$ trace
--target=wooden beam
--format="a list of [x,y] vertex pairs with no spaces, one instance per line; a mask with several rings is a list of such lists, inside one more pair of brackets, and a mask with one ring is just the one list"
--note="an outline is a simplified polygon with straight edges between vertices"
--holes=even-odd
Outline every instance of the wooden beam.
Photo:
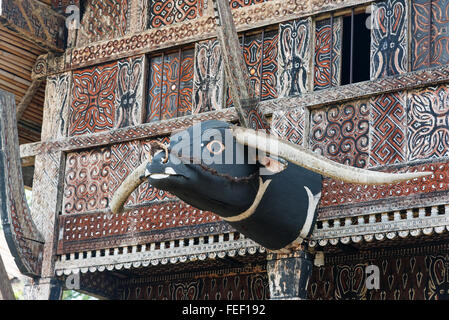
[[34,79],[31,84],[28,88],[25,94],[22,98],[17,107],[16,116],[18,122],[21,118],[23,114],[31,102],[36,93],[39,89],[43,81],[42,79]]
[[15,298],[13,290],[7,273],[0,254],[0,300],[15,300]]
[[230,7],[228,1],[213,0],[214,7],[216,16],[215,16],[217,27],[217,37],[220,43],[222,53],[222,57],[225,68],[226,75],[226,79],[234,105],[239,116],[240,124],[245,127],[249,127],[249,122],[244,109],[255,97],[254,91],[250,84],[250,79],[248,75],[248,70],[243,58],[242,49],[234,22]]
[[25,195],[19,151],[18,135],[14,97],[12,93],[0,90],[0,213],[3,229],[8,246],[14,258],[18,268],[23,274],[31,276],[39,276],[41,273],[43,254],[43,247],[44,241],[42,236],[35,224],[29,208],[27,204]]
[[16,34],[19,37],[30,41],[46,51],[53,51],[60,52],[64,51],[64,39],[65,17],[55,12],[48,6],[36,0],[2,0],[0,3],[0,24]]

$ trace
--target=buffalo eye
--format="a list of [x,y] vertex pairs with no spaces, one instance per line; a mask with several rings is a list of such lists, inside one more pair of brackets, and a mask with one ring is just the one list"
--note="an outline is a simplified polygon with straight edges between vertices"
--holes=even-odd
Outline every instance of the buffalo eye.
[[225,147],[221,141],[217,140],[212,140],[214,141],[210,141],[206,146],[206,147],[212,154],[216,155],[220,154],[224,151]]

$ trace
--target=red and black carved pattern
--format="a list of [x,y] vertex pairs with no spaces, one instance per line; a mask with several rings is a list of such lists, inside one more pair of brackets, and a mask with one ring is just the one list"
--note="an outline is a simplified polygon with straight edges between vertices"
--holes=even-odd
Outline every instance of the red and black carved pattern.
[[177,116],[183,116],[188,115],[192,113],[192,103],[193,88],[194,66],[194,49],[190,50],[186,50],[182,51],[181,65],[179,85],[179,96],[177,112]]
[[407,121],[406,112],[406,96],[404,92],[394,92],[396,93],[385,94],[377,96],[371,99],[370,124],[371,154],[370,152],[370,165],[372,166],[402,163],[406,160],[407,149],[406,136]]
[[299,107],[292,110],[276,112],[273,113],[271,125],[271,133],[291,142],[299,145],[303,145],[304,141],[306,115],[305,111],[303,107]]
[[115,101],[117,82],[117,62],[109,64],[73,72],[73,84],[72,95],[73,99],[71,104],[69,120],[69,136],[99,132],[113,128],[115,115]]
[[[115,192],[127,176],[143,162],[148,160],[151,151],[150,140],[139,141],[135,140],[133,141],[116,144],[103,148],[71,153],[67,156],[64,193],[64,213],[67,214],[93,211],[107,208],[110,201]],[[132,193],[126,203],[128,205],[135,205],[145,203],[151,203],[164,200],[175,199],[175,197],[164,191],[149,186],[147,181],[141,184],[137,190]],[[166,138],[157,140],[165,143],[169,143],[169,139]]]
[[169,119],[190,114],[192,109],[193,68],[194,63],[193,58],[193,50],[189,49],[162,55],[151,59],[149,77],[147,116],[147,122]]
[[63,214],[77,213],[107,208],[108,204],[109,194],[110,164],[111,154],[109,148],[103,148],[67,154],[63,202]]
[[189,279],[182,279],[171,281],[166,280],[139,285],[133,284],[131,286],[118,288],[120,294],[119,298],[126,300],[264,300],[269,299],[269,294],[268,277],[266,272],[260,272],[248,273],[243,270],[240,272],[213,277],[203,276],[199,276]]
[[234,9],[248,6],[256,4],[264,3],[271,0],[229,0],[230,5],[232,9]]
[[[277,91],[276,87],[277,81],[277,71],[278,67],[277,63],[278,31],[271,31],[245,37],[243,49],[243,57],[248,69],[251,85],[254,89],[255,95],[259,97],[263,100],[272,99],[277,97]],[[262,57],[262,40],[263,42],[263,60]]]
[[408,72],[408,66],[407,51],[408,46],[407,41],[407,31],[408,33],[406,14],[407,1],[403,0],[385,0],[375,3],[375,12],[372,31],[371,62],[371,79],[373,79]]
[[141,89],[140,89],[143,72],[143,57],[138,58],[133,58],[121,60],[118,61],[118,67],[117,104],[115,123],[115,127],[125,127],[138,124],[139,122],[139,116],[141,104]]
[[128,30],[129,8],[130,1],[126,0],[108,0],[104,1],[96,0],[90,0],[87,5],[85,12],[82,18],[81,25],[83,39],[86,44],[94,41],[103,40],[106,38],[111,38],[124,36]]
[[391,185],[361,185],[346,183],[328,178],[323,179],[322,196],[320,202],[320,207],[322,208],[331,206],[354,205],[358,203],[369,202],[388,199],[413,196],[417,197],[427,193],[438,192],[443,193],[449,191],[449,172],[449,165],[445,162],[441,163],[426,164],[407,167],[401,169],[387,170],[393,172],[422,172],[427,171],[435,173],[428,177],[416,179]]
[[280,24],[279,49],[279,88],[279,96],[286,96],[297,95],[307,91],[310,50],[310,31],[311,19],[300,19],[291,21],[286,23]]
[[343,164],[362,168],[368,166],[369,137],[369,119],[370,109],[368,103],[364,101],[361,101],[349,104],[335,105],[314,110],[311,113],[311,122],[310,145],[311,149],[326,157]]
[[[449,256],[446,249],[442,248],[442,252],[438,253],[426,248],[419,248],[420,252],[425,252],[418,255],[410,255],[410,250],[400,249],[390,257],[369,258],[358,256],[356,261],[344,263],[326,263],[326,266],[313,269],[308,290],[308,298],[312,300],[348,300],[352,299],[361,300],[447,300],[449,296]],[[367,276],[365,272],[367,265],[376,265],[379,269],[379,289],[367,289],[366,284]]]
[[447,64],[449,61],[449,36],[447,30],[449,23],[449,0],[416,0],[412,2],[412,29],[411,34],[412,40],[412,44],[411,48],[412,52],[412,70],[415,70]]
[[[193,227],[198,225],[214,223],[221,221],[218,216],[210,212],[202,211],[180,201],[170,201],[163,203],[158,203],[124,212],[113,214],[109,212],[92,213],[75,215],[65,215],[61,216],[62,230],[60,247],[64,252],[73,245],[84,243],[84,249],[97,247],[94,242],[104,238],[107,240],[111,235],[131,238],[130,234],[135,236],[135,240],[127,239],[135,242],[138,235],[143,236],[148,233],[153,233],[154,235],[152,242],[168,238],[162,232],[169,233],[177,228],[186,227]],[[171,235],[170,241],[176,238],[184,238],[181,231],[177,236]],[[210,232],[210,228],[206,225],[206,229]],[[163,231],[157,234],[156,231]]]
[[185,21],[185,20],[194,19],[200,16],[202,16],[203,12],[204,0],[158,0],[154,1],[150,1],[149,10],[149,28],[155,28]]
[[448,114],[449,108],[449,86],[445,85],[439,85],[441,86],[429,87],[409,93],[408,106],[408,123],[407,128],[408,136],[409,160],[424,159],[444,157],[449,155],[449,118]]
[[[111,146],[110,161],[104,164],[110,169],[108,170],[109,192],[108,197],[110,200],[115,192],[128,175],[142,163],[142,159],[140,141],[134,141],[117,144]],[[130,195],[125,205],[136,204],[137,190]]]
[[194,109],[192,113],[197,113],[223,109],[223,103],[224,67],[222,61],[220,44],[218,40],[213,39],[205,41],[196,44],[195,68],[193,93],[194,99]]
[[[340,79],[341,42],[342,36],[342,23],[341,18],[335,18],[333,21],[333,27],[331,28],[330,18],[316,22],[316,28],[314,62],[314,90],[319,90],[331,87],[339,85]],[[332,63],[331,60],[331,38],[333,43],[332,50]],[[331,29],[333,29],[333,36],[331,36]],[[331,71],[332,73],[332,81],[331,78]]]

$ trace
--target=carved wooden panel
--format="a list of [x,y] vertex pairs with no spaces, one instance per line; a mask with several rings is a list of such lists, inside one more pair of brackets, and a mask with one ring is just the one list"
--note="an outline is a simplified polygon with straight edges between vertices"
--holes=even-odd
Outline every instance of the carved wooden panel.
[[142,99],[144,83],[144,76],[143,78],[144,70],[144,57],[124,59],[118,61],[117,90],[116,98],[115,127],[125,127],[135,125],[142,123]]
[[[320,201],[321,210],[327,207],[335,207],[334,211],[332,215],[337,216],[344,216],[342,206],[344,206],[349,209],[356,205],[365,203],[371,210],[379,211],[373,206],[374,201],[378,201],[378,205],[382,205],[388,208],[388,201],[391,205],[392,198],[395,197],[395,203],[398,204],[403,201],[402,208],[408,208],[406,197],[413,198],[419,202],[419,196],[424,197],[424,194],[435,193],[441,195],[446,194],[449,189],[448,178],[448,164],[444,162],[439,162],[427,164],[406,166],[400,169],[389,169],[388,172],[405,172],[406,170],[415,171],[431,171],[435,173],[432,176],[394,184],[392,185],[361,185],[346,183],[330,179],[323,179],[322,197]],[[326,213],[321,216],[325,217],[331,214],[330,208],[326,208]],[[424,203],[423,199],[420,200]]]
[[408,21],[407,17],[408,11],[408,2],[405,0],[384,0],[373,4],[373,10],[371,40],[371,79],[393,75],[408,72]]
[[449,49],[447,45],[449,38],[447,31],[449,24],[449,1],[445,0],[413,0],[411,8],[412,13],[411,32],[412,70],[415,70],[447,64],[449,61]]
[[88,0],[86,3],[85,11],[82,17],[77,38],[77,46],[89,45],[89,43],[101,40],[124,36],[129,29],[129,17],[131,0],[109,0],[105,1],[95,0]]
[[224,274],[219,270],[220,274],[212,277],[209,275],[198,273],[189,274],[195,278],[186,277],[170,280],[163,277],[158,281],[149,283],[135,284],[123,282],[117,289],[119,294],[118,298],[128,300],[264,300],[269,299],[268,277],[266,273],[255,270],[249,273],[244,267],[239,269],[229,270],[229,274]]
[[[340,261],[334,257],[330,258],[324,267],[314,267],[308,290],[310,299],[339,300],[446,300],[449,296],[447,288],[449,287],[448,268],[449,257],[446,245],[437,245],[433,248],[429,247],[423,247],[392,249],[387,249],[385,253],[375,251],[367,256],[355,255],[350,259],[344,259]],[[379,269],[379,289],[368,289],[366,285],[367,274],[364,269],[369,265],[376,265]],[[377,253],[377,257],[373,253]]]
[[69,136],[98,132],[111,129],[114,125],[117,78],[118,70],[116,62],[108,64],[81,70],[73,72],[73,78],[72,99],[68,126]]
[[305,138],[306,133],[305,130],[308,112],[302,107],[298,107],[288,111],[277,111],[273,113],[271,125],[271,133],[283,138],[291,142],[299,145],[303,145],[306,139]]
[[312,150],[332,160],[348,165],[362,168],[368,166],[369,138],[369,121],[370,109],[368,101],[357,101],[338,105],[334,105],[317,109],[311,111],[310,146]]
[[341,17],[335,17],[331,26],[331,19],[327,19],[316,22],[315,39],[314,66],[314,90],[319,90],[339,85],[340,81],[342,38],[343,25]]
[[179,23],[184,21],[194,19],[203,15],[204,5],[204,0],[186,0],[182,1],[176,0],[158,0],[154,1],[150,1],[149,6],[149,17],[148,28],[157,28],[163,26],[170,25],[175,23]]
[[[137,140],[115,144],[106,147],[78,152],[69,153],[67,157],[65,179],[63,210],[64,214],[78,213],[102,210],[108,208],[111,199],[114,193],[129,174],[140,165],[143,161],[147,161],[151,149],[150,142],[153,140],[147,139],[142,141]],[[129,205],[135,205],[145,203],[152,203],[164,200],[175,199],[175,197],[163,191],[154,188],[148,185],[148,182],[144,182],[138,189],[131,194],[126,204]],[[160,142],[169,143],[169,138],[158,139]]]
[[279,96],[297,95],[304,92],[309,91],[310,76],[311,50],[312,20],[310,18],[306,19],[295,20],[285,23],[279,25],[279,63],[278,78]]
[[221,56],[221,52],[220,45],[218,40],[207,40],[196,44],[196,52],[194,68],[193,97],[193,108],[192,113],[198,113],[202,112],[222,109],[224,101],[223,96],[224,92],[225,78],[224,68]]
[[70,252],[99,249],[117,246],[132,245],[195,237],[211,234],[217,234],[232,230],[228,224],[221,221],[218,216],[210,212],[202,211],[180,201],[170,201],[163,203],[157,203],[117,214],[107,212],[70,215],[64,215],[60,217],[60,224],[62,228],[58,245],[58,254]]
[[46,82],[45,100],[44,105],[43,118],[47,120],[42,122],[41,140],[45,141],[46,140],[61,138],[66,136],[67,128],[67,123],[71,97],[70,94],[72,79],[71,73],[69,72],[58,75],[47,77]]
[[247,66],[252,87],[254,88],[255,95],[263,100],[272,99],[277,97],[277,80],[278,64],[277,60],[278,54],[278,30],[272,31],[264,31],[264,32],[244,37],[243,52],[244,60]]
[[407,146],[406,133],[407,127],[406,104],[406,92],[394,92],[396,93],[385,94],[374,97],[371,100],[370,123],[370,143],[371,147],[370,156],[370,165],[372,166],[402,163],[407,159]]
[[271,1],[269,0],[229,0],[230,5],[232,9],[240,8],[256,4],[265,3],[263,2]]
[[449,106],[449,87],[445,85],[430,87],[409,92],[408,101],[408,110],[407,115],[408,121],[407,125],[408,145],[409,153],[408,160],[426,159],[433,158],[445,157],[449,155],[449,124],[447,115]]
[[146,122],[149,122],[168,119],[180,116],[191,114],[192,110],[193,75],[194,61],[194,49],[189,49],[183,50],[179,49],[177,52],[173,52],[154,57],[151,57],[149,64],[148,81],[148,87],[147,92],[148,96]]

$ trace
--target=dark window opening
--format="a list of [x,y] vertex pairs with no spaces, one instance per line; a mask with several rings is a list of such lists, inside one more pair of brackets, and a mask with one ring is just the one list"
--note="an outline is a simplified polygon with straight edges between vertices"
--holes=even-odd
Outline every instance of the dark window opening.
[[366,23],[367,19],[369,19],[369,14],[364,13],[356,14],[352,11],[351,15],[343,17],[343,30],[342,53],[341,78],[341,85],[342,85],[364,81],[370,79],[370,54],[371,36],[370,29],[367,28]]

